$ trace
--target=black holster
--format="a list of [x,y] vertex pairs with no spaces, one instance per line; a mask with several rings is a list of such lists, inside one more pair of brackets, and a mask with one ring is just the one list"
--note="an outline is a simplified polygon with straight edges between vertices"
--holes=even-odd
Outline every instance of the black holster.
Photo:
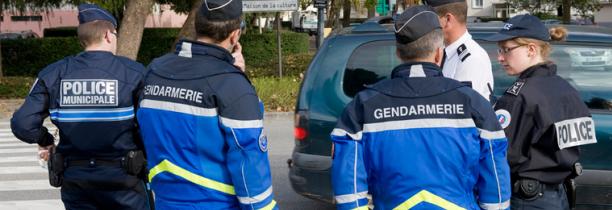
[[564,181],[564,185],[566,192],[570,209],[575,209],[576,205],[576,187],[575,178],[581,175],[582,173],[582,168],[581,164],[579,162],[575,163],[572,169],[572,174]]
[[520,179],[513,184],[513,193],[517,195],[522,199],[529,200],[534,200],[538,198],[538,197],[542,195],[542,190],[543,186],[542,185],[538,180],[528,179]]
[[142,178],[146,178],[146,159],[144,154],[142,150],[137,150],[133,151],[129,151],[125,156],[123,159],[122,164],[123,167],[129,175],[137,176],[138,177]]
[[51,151],[48,162],[47,161],[48,167],[48,172],[50,185],[54,187],[61,187],[63,183],[63,174],[65,167],[64,160],[64,156],[63,158],[62,154]]

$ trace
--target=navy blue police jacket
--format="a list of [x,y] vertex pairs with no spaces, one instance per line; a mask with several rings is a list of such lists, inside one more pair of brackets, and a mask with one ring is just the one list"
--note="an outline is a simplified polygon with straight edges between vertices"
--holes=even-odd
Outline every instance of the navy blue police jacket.
[[572,174],[573,166],[579,159],[579,149],[580,145],[596,143],[595,125],[588,108],[582,100],[579,93],[565,80],[557,75],[557,66],[549,61],[531,67],[522,72],[513,85],[508,88],[504,94],[498,101],[495,106],[497,116],[509,140],[508,160],[511,168],[511,175],[513,182],[522,179],[533,179],[548,184],[560,184]]
[[[105,159],[109,160],[121,158],[129,151],[139,149],[139,137],[135,115],[135,105],[138,99],[144,75],[144,66],[127,58],[115,55],[106,51],[85,51],[73,57],[67,57],[48,66],[40,72],[33,86],[24,103],[14,114],[11,120],[11,128],[15,136],[26,143],[36,143],[43,147],[54,143],[54,138],[43,125],[43,121],[48,117],[59,130],[60,141],[56,148],[57,152],[63,154],[67,160],[92,159]],[[110,179],[108,174],[98,174],[97,178],[95,172],[85,176],[81,174],[73,174],[68,168],[64,174],[64,180],[76,179]]]
[[407,63],[399,66],[393,70],[391,79],[384,80],[360,92],[346,108],[331,135],[333,141],[332,184],[338,209],[367,209],[367,194],[371,194],[375,209],[508,209],[511,192],[510,185],[509,168],[506,159],[507,140],[497,121],[490,103],[471,88],[453,79],[444,78],[439,67],[431,63]]
[[156,209],[277,209],[273,194],[269,161],[267,140],[263,130],[263,106],[250,82],[242,72],[233,65],[234,59],[229,51],[218,46],[200,42],[184,40],[177,44],[176,51],[155,59],[149,66],[139,110],[137,114],[147,153],[149,170],[149,179],[156,196]]

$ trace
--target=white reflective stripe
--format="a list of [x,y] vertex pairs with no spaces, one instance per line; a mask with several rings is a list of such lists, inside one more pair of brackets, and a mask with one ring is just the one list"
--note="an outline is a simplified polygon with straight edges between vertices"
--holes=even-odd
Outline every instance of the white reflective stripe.
[[351,137],[354,140],[361,140],[362,136],[362,132],[360,131],[354,134],[348,132],[342,129],[336,128],[332,131],[331,135],[338,136],[343,136],[347,135]]
[[479,203],[479,206],[483,209],[489,210],[493,210],[506,209],[510,207],[510,202],[508,199],[507,201],[500,203]]
[[36,85],[39,80],[37,77],[30,89],[28,95],[31,94],[31,93],[33,89]]
[[453,128],[464,128],[475,127],[475,125],[472,118],[458,119],[433,118],[435,119],[415,119],[411,120],[391,121],[387,122],[375,123],[364,124],[363,129],[363,133],[373,132],[377,132],[393,130],[409,129],[418,128],[446,128],[444,127]]
[[363,191],[365,192],[361,192],[354,194],[350,194],[335,196],[336,203],[339,204],[354,202],[360,199],[367,198],[367,191]]
[[412,65],[410,71],[410,78],[417,77],[426,77],[426,75],[423,69],[422,65]]
[[497,139],[506,138],[505,134],[503,130],[495,131],[491,131],[482,129],[478,129],[480,133],[481,138],[490,139],[490,140]]
[[147,108],[156,109],[175,112],[183,113],[192,115],[210,117],[217,116],[217,112],[216,108],[206,108],[198,107],[190,105],[171,102],[146,99],[145,99],[141,101],[140,106],[142,108]]
[[105,113],[122,112],[131,111],[135,108],[131,107],[125,107],[123,108],[106,109],[108,108],[101,109],[51,109],[50,108],[49,113],[67,113],[65,114],[74,113]]
[[189,42],[182,42],[181,47],[181,49],[178,55],[178,56],[191,58],[192,56],[192,44]]
[[51,120],[55,120],[63,122],[77,122],[96,121],[119,121],[123,120],[132,119],[134,116],[134,114],[130,114],[132,115],[117,117],[98,117],[92,118],[94,117],[82,118],[74,118],[70,117],[66,118],[62,117],[51,117],[50,116]]
[[252,197],[237,197],[240,203],[245,204],[252,204],[257,203],[263,201],[269,197],[273,192],[272,186],[270,186],[267,190],[260,194]]
[[242,128],[259,128],[263,127],[263,120],[237,120],[228,118],[220,117],[220,120],[223,125],[227,127],[239,129]]

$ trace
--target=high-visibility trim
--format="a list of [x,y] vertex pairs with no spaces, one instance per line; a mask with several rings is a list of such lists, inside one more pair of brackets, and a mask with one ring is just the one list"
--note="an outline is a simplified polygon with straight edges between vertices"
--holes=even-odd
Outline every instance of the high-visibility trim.
[[345,130],[337,128],[336,128],[332,131],[331,135],[336,136],[343,136],[347,135],[351,137],[354,140],[361,140],[362,138],[362,132],[360,131],[354,134],[350,133]]
[[448,210],[463,210],[465,209],[451,202],[444,199],[425,190],[421,190],[421,191],[417,193],[393,209],[394,210],[403,210],[412,208],[417,205],[423,202],[427,202]]
[[263,127],[263,120],[238,120],[222,117],[220,117],[220,120],[223,125],[227,127],[238,129],[245,128],[259,128]]
[[207,188],[222,192],[228,194],[233,195],[237,194],[235,192],[234,186],[223,183],[203,177],[199,175],[193,173],[174,164],[167,160],[163,160],[149,171],[148,177],[150,182],[152,182],[153,178],[157,175],[163,172],[167,172],[173,174],[193,183],[201,186]]
[[353,210],[369,210],[368,206],[366,205],[367,206],[362,206],[352,209]]
[[412,65],[410,69],[410,73],[409,77],[411,78],[420,77],[426,77],[426,75],[424,71],[423,66],[419,64],[420,65]]
[[507,201],[500,203],[479,203],[479,205],[482,209],[491,210],[508,209],[510,206],[510,202],[508,199]]
[[480,133],[480,137],[486,139],[494,140],[495,139],[501,139],[506,138],[505,134],[503,130],[493,131],[486,130],[482,129],[478,129]]
[[268,189],[258,195],[251,197],[237,197],[240,203],[245,204],[252,204],[257,203],[263,201],[271,195],[272,195],[273,191],[272,187],[271,185]]
[[141,100],[140,107],[143,108],[148,108],[161,110],[181,113],[198,116],[208,117],[212,117],[217,116],[217,112],[216,108],[204,108],[190,105],[171,102],[155,100],[147,99]]
[[276,201],[274,200],[273,199],[270,203],[262,208],[258,209],[261,210],[270,210],[274,209],[274,208],[276,205]]
[[178,56],[190,58],[192,57],[192,43],[188,42],[182,42],[181,47],[180,45],[180,50],[178,54]]
[[134,117],[134,107],[125,107],[123,108],[111,108],[89,109],[50,109],[49,112],[51,120],[54,120],[62,122],[85,122],[108,121],[119,121],[131,119]]
[[367,197],[367,191],[363,191],[365,192],[361,192],[354,194],[348,194],[335,196],[336,203],[339,204],[354,202]]
[[417,119],[407,120],[393,121],[377,123],[371,123],[363,125],[363,132],[365,133],[387,131],[394,130],[398,130],[420,128],[466,128],[475,127],[475,123],[471,118],[457,119],[435,118],[431,119]]

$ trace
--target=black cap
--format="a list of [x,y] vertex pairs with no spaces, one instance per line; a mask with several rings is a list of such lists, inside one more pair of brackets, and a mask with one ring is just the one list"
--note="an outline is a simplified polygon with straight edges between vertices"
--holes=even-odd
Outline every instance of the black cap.
[[432,7],[436,7],[447,4],[461,2],[465,2],[465,0],[422,0],[423,5],[427,5]]
[[97,20],[103,20],[111,22],[116,29],[117,27],[117,22],[115,18],[113,17],[111,13],[106,10],[101,8],[98,6],[94,4],[80,4],[78,7],[79,12],[78,15],[79,24],[83,24],[89,22]]
[[415,6],[409,8],[399,15],[394,18],[394,27],[396,39],[398,43],[402,44],[406,44],[414,41],[425,35],[433,30],[441,28],[437,14],[433,11],[431,7],[427,6]]
[[206,19],[214,21],[222,21],[231,20],[239,18],[242,14],[242,0],[204,0],[201,7],[199,11]]
[[548,28],[542,23],[540,19],[534,16],[526,14],[527,15],[518,15],[508,20],[508,22],[504,24],[503,28],[497,33],[488,37],[484,38],[484,40],[491,41],[502,41],[512,39],[518,37],[531,38],[540,40],[545,41],[550,41],[550,34]]

